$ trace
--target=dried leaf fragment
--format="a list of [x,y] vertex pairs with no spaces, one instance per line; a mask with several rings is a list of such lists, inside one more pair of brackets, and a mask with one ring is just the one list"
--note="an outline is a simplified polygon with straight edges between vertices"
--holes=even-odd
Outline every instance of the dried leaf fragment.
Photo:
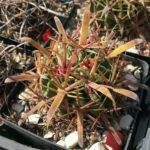
[[134,46],[143,42],[143,40],[141,39],[137,39],[133,40],[121,46],[110,53],[107,58],[111,58],[115,57],[125,51]]
[[57,28],[59,31],[59,33],[63,35],[63,41],[66,42],[67,42],[68,38],[67,40],[67,36],[64,29],[62,24],[58,17],[55,16],[54,18]]
[[90,14],[91,16],[90,10],[90,6],[88,6],[85,11],[83,17],[82,25],[81,30],[81,36],[79,40],[79,44],[83,45],[86,44],[88,33],[89,24],[90,20]]
[[99,85],[93,82],[90,82],[88,85],[92,88],[100,92],[109,98],[110,98],[113,104],[114,108],[116,108],[116,103],[113,97],[108,88],[103,85]]
[[93,82],[90,82],[88,85],[93,88],[99,91],[108,97],[112,100],[114,99],[111,99],[111,94],[110,96],[111,93],[106,91],[109,89],[111,89],[115,92],[130,98],[135,100],[139,102],[139,98],[137,94],[129,90],[121,88],[115,88],[110,86],[104,85],[99,85]]
[[9,83],[13,82],[22,81],[28,80],[29,81],[30,80],[37,79],[41,76],[37,73],[31,72],[26,72],[28,73],[23,73],[19,75],[16,75],[8,77],[5,81],[5,83]]
[[90,75],[92,75],[93,76],[96,71],[98,59],[99,59],[99,56],[95,59],[94,64],[91,70]]
[[47,129],[50,123],[52,118],[54,117],[55,113],[63,100],[66,94],[67,93],[63,90],[59,90],[59,91],[56,96],[47,114]]
[[77,111],[77,122],[78,136],[78,143],[80,147],[83,147],[83,115],[81,111]]
[[139,98],[136,93],[132,92],[132,91],[120,88],[112,88],[113,91],[128,97],[135,100],[139,102]]
[[22,37],[24,38],[20,38],[20,41],[25,41],[30,43],[36,48],[39,50],[41,50],[39,51],[47,56],[50,56],[50,54],[48,51],[47,52],[45,48],[44,48],[38,43],[32,39],[27,37]]

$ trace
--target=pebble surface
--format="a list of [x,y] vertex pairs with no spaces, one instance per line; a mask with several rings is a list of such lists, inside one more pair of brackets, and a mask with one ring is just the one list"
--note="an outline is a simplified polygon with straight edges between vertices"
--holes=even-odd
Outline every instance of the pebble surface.
[[77,131],[73,131],[75,132],[70,133],[65,139],[66,148],[74,148],[78,143],[78,135]]
[[130,126],[133,120],[133,117],[130,115],[126,115],[124,116],[120,119],[120,120],[119,124],[122,129],[129,130],[130,128]]
[[40,118],[40,115],[38,114],[32,114],[34,115],[30,115],[28,118],[28,122],[33,124],[37,124]]
[[88,150],[105,150],[105,149],[102,143],[98,142],[94,144],[90,147],[90,149]]
[[20,105],[22,104],[15,103],[12,105],[12,109],[17,112],[20,113],[24,110],[24,106]]
[[55,133],[50,131],[44,135],[45,140],[46,139],[49,139],[53,137],[54,134]]
[[63,147],[66,147],[66,144],[64,140],[60,140],[55,144],[57,144]]

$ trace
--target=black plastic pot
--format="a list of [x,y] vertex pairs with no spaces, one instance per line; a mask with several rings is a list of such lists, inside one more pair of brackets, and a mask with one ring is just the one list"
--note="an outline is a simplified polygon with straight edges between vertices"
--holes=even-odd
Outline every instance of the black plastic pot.
[[[126,143],[124,144],[122,149],[125,150],[148,150],[150,149],[148,140],[150,140],[148,126],[150,127],[149,119],[150,111],[150,91],[149,87],[148,89],[139,88],[138,92],[137,93],[140,99],[140,109],[138,109],[130,110],[129,113],[134,119],[133,124],[132,122],[131,128],[128,135]],[[132,61],[134,66],[135,65],[141,67],[143,72],[142,73],[141,83],[147,85],[148,81],[150,82],[148,75],[149,73],[149,66],[148,62],[144,61],[144,58],[136,57],[136,55],[126,55],[127,59],[126,60]],[[150,86],[150,83],[149,84]]]
[[[18,126],[3,118],[1,119],[4,121],[4,125],[8,128],[8,127],[10,128],[22,137],[23,140],[27,142],[22,144],[25,144],[31,146],[34,148],[39,148],[45,150],[49,150],[58,149],[56,150],[62,149],[62,150],[66,148],[63,148],[42,138],[30,132],[23,128]],[[129,134],[129,137],[127,141],[128,144],[126,144],[125,149],[130,150],[132,150],[131,146],[133,145],[129,143],[135,143],[136,146],[137,136],[139,131],[135,129],[136,127],[141,125],[141,122],[138,121],[139,115],[143,115],[142,113],[144,112],[137,110],[136,109],[132,115],[136,115],[134,124]],[[145,83],[147,78],[149,67],[147,63],[143,61],[132,57],[126,56],[126,60],[131,61],[134,63],[132,64],[138,66],[142,68],[142,74],[141,83]],[[140,102],[141,107],[145,107],[144,106],[146,103],[147,99],[145,99],[145,97],[147,94],[147,92],[145,90],[141,89],[139,89],[138,94],[140,98],[141,101]],[[0,112],[3,114],[5,113],[4,109]],[[141,138],[143,137],[142,134],[140,134]],[[22,143],[22,141],[17,141],[20,143]],[[144,118],[143,116],[141,117]],[[1,127],[0,129],[1,131]],[[145,126],[145,123],[144,124]]]
[[26,146],[26,145],[21,144],[17,142],[14,142],[14,140],[11,140],[5,137],[0,135],[0,150],[40,150],[35,148],[34,148]]
[[[2,136],[7,137],[8,131],[9,133],[9,139],[11,139],[15,141],[16,142],[21,143],[25,145],[29,146],[33,148],[36,148],[44,150],[64,150],[66,149],[62,147],[40,137],[34,134],[27,130],[23,129],[23,128],[18,126],[13,123],[12,123],[9,121],[8,121],[1,117],[3,121],[4,125],[5,126],[0,127],[0,132]],[[3,131],[5,128],[5,132]]]
[[[150,88],[149,88],[145,90],[143,89],[141,89],[140,96],[140,106],[141,110],[137,110],[136,113],[135,113],[131,115],[135,118],[130,130],[128,138],[126,144],[124,148],[124,150],[149,150],[150,148],[149,139],[150,141]],[[150,86],[150,80],[148,76],[150,67],[149,69],[148,65],[144,70],[146,71],[144,76],[142,84],[143,83],[147,85]],[[150,59],[149,61],[148,57],[135,54],[131,53],[128,53],[128,55],[133,56],[140,59],[144,62],[145,58],[146,58],[147,65],[148,64],[150,64]]]
[[125,148],[125,150],[149,150],[150,148],[150,143],[149,145],[150,137],[150,89],[146,90],[148,91],[144,91],[143,90],[142,95],[141,111],[138,111],[134,117],[135,117],[134,123],[132,125],[127,142]]

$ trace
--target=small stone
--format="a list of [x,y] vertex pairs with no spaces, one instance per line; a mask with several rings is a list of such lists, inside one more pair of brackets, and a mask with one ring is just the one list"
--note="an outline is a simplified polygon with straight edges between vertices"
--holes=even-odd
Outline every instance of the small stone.
[[134,72],[134,75],[136,79],[140,80],[141,76],[141,71],[142,70],[138,69]]
[[26,105],[26,101],[22,101],[22,105]]
[[21,118],[23,118],[26,114],[27,113],[23,112],[21,114]]
[[133,72],[137,67],[134,66],[130,64],[124,67],[124,71],[127,72],[128,71]]
[[40,118],[40,115],[38,114],[32,114],[34,115],[30,115],[28,118],[28,122],[33,124],[37,124]]
[[62,137],[62,133],[60,131],[59,133],[59,137],[61,138]]
[[46,139],[49,139],[53,137],[54,133],[54,132],[49,131],[48,133],[44,135],[45,140]]
[[90,147],[90,149],[88,150],[105,150],[105,148],[102,143],[98,142],[94,144]]
[[60,140],[55,144],[61,145],[59,146],[65,147],[66,145],[64,140]]
[[83,16],[83,11],[81,9],[77,9],[77,17],[78,15],[81,19]]
[[24,92],[22,92],[19,96],[18,95],[19,99],[23,100],[27,99],[31,99],[33,95],[32,91],[27,88],[26,88]]
[[67,148],[74,148],[78,143],[78,132],[76,131],[71,133],[65,138],[66,149]]
[[125,51],[129,52],[134,53],[136,54],[139,54],[139,50],[135,48],[137,47],[134,47],[136,46],[132,47],[129,49]]
[[37,124],[40,126],[46,126],[46,123],[44,122],[42,122]]
[[130,115],[126,115],[122,117],[119,123],[119,124],[122,129],[129,130],[130,128],[130,126],[133,120],[133,117]]
[[[131,81],[133,83],[138,83],[138,81],[133,75],[129,74],[128,73],[125,77],[125,79]],[[133,85],[128,85],[128,86],[131,90],[136,91],[138,90],[138,87]]]
[[18,54],[15,58],[15,60],[18,64],[20,62],[20,58]]
[[26,104],[24,110],[26,112],[30,111],[29,110],[29,108]]
[[24,108],[21,104],[15,103],[12,105],[12,109],[17,112],[19,113],[23,111],[24,109]]

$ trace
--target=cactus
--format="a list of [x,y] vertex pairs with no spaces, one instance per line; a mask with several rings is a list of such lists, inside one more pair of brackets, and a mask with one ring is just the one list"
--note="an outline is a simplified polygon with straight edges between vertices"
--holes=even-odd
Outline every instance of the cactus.
[[93,3],[92,7],[93,9],[95,20],[94,19],[94,24],[97,24],[106,31],[107,30],[114,30],[121,35],[128,34],[131,30],[136,29],[136,25],[142,25],[146,22],[148,22],[147,11],[147,10],[144,4],[146,3],[144,2],[143,2],[135,0],[131,1],[125,0],[95,0],[91,3]]
[[[61,119],[65,118],[70,119],[70,123],[67,128],[70,128],[77,118],[77,127],[79,138],[79,142],[80,147],[83,147],[83,128],[84,124],[83,119],[89,119],[93,122],[92,129],[99,123],[98,119],[102,113],[103,115],[102,119],[105,123],[104,115],[109,111],[116,111],[124,108],[122,101],[126,100],[126,96],[135,101],[139,101],[137,94],[117,84],[122,81],[123,76],[122,75],[126,73],[121,69],[125,66],[125,62],[121,59],[119,55],[126,50],[131,47],[142,42],[139,40],[134,40],[114,50],[108,44],[109,39],[107,35],[103,43],[97,35],[98,30],[90,36],[88,34],[88,26],[90,21],[89,16],[87,20],[87,14],[90,15],[90,11],[89,6],[85,11],[82,26],[81,33],[79,33],[79,30],[71,36],[66,34],[61,23],[57,17],[55,17],[56,24],[59,32],[59,35],[55,37],[51,36],[49,37],[51,40],[50,46],[45,49],[36,42],[29,38],[23,38],[20,40],[29,42],[35,46],[39,50],[35,52],[35,68],[27,72],[20,75],[16,75],[8,77],[5,82],[21,81],[28,80],[32,81],[29,87],[37,97],[38,101],[33,101],[34,105],[31,109],[20,121],[20,123],[27,119],[30,115],[48,105],[48,110],[46,115],[47,129],[52,123],[53,118]],[[113,128],[109,126],[116,137],[117,135],[113,129]],[[32,71],[36,70],[36,72]]]

